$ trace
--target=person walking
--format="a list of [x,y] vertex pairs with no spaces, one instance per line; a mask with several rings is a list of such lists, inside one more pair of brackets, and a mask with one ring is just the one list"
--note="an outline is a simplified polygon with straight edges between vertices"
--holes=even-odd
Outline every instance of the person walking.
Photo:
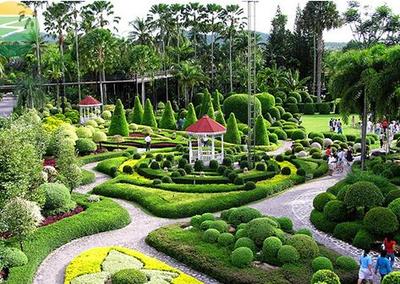
[[381,277],[381,281],[382,281],[384,277],[392,271],[392,268],[389,260],[387,257],[387,252],[386,250],[382,250],[380,255],[377,260],[375,268],[375,274],[379,273]]
[[144,140],[145,140],[146,146],[146,151],[150,151],[151,147],[151,140],[152,140],[150,135],[148,133],[147,135]]
[[363,255],[360,257],[359,262],[360,265],[359,272],[358,284],[362,284],[363,280],[367,283],[371,283],[372,284],[373,276],[373,272],[372,259],[370,255],[369,254],[370,250],[369,249],[364,251]]
[[392,268],[393,267],[395,260],[396,242],[397,241],[393,240],[392,236],[388,235],[384,240],[383,244],[386,251],[387,251],[387,255],[391,263]]

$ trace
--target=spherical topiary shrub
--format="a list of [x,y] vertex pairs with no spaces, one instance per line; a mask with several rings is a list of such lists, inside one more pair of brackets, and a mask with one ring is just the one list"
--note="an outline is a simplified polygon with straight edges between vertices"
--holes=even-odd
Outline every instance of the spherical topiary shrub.
[[306,174],[305,170],[301,168],[299,168],[298,170],[297,168],[296,174],[299,176],[303,176],[303,178]]
[[222,233],[218,238],[218,244],[224,247],[227,247],[232,245],[235,241],[235,236],[233,234],[229,233]]
[[163,184],[164,183],[172,183],[172,181],[171,177],[167,176],[163,176],[161,180]]
[[333,194],[326,192],[324,192],[319,194],[314,198],[313,203],[313,207],[317,210],[321,212],[322,212],[325,206],[328,202],[336,199],[336,198]]
[[330,200],[324,207],[323,212],[327,219],[331,221],[338,222],[340,222],[346,220],[347,214],[346,207],[342,201],[336,200]]
[[237,185],[243,185],[244,183],[244,179],[242,177],[236,176],[233,181],[234,184]]
[[360,229],[357,233],[353,240],[352,244],[357,247],[365,250],[366,249],[370,249],[371,245],[374,241],[375,240],[373,236],[368,231],[364,229]]
[[285,264],[286,263],[295,263],[299,261],[300,257],[300,256],[296,248],[290,245],[284,245],[279,249],[278,254],[278,259],[281,263]]
[[229,223],[233,225],[234,226],[236,226],[242,223],[247,223],[253,219],[261,217],[262,215],[259,211],[253,208],[247,207],[239,207],[230,214],[229,219]]
[[328,220],[323,213],[315,209],[313,209],[310,216],[310,220],[313,225],[319,230],[326,232],[332,233],[337,223],[333,222]]
[[296,234],[300,234],[305,235],[312,237],[312,233],[311,230],[310,230],[307,228],[302,228],[298,230],[294,233]]
[[266,169],[266,164],[263,162],[259,162],[261,163],[257,163],[256,166],[256,170],[261,171],[265,171]]
[[160,166],[158,162],[157,161],[153,161],[150,165],[150,168],[155,170],[160,169]]
[[246,247],[239,247],[234,250],[231,255],[231,263],[235,266],[239,268],[243,268],[249,266],[253,260],[254,257],[253,252],[252,250]]
[[211,160],[209,163],[209,168],[215,170],[217,169],[219,165],[218,166],[218,161],[216,160]]
[[251,181],[247,181],[244,186],[244,190],[248,190],[246,191],[252,190],[256,188],[256,186],[255,182]]
[[265,261],[269,262],[269,260],[272,260],[273,263],[274,261],[277,257],[279,249],[282,247],[282,242],[279,238],[275,237],[269,237],[264,240],[262,248],[262,257]]
[[385,276],[382,282],[382,284],[396,284],[400,283],[400,272],[398,271],[394,271]]
[[248,236],[247,231],[248,230],[244,228],[242,229],[238,229],[235,234],[235,237],[237,240],[243,237],[247,237]]
[[256,246],[253,240],[247,237],[242,237],[238,239],[237,239],[234,246],[235,249],[241,247],[246,247],[250,249],[254,252],[256,251]]
[[204,220],[206,221],[202,221],[200,225],[200,229],[204,231],[210,228],[211,224],[215,221],[209,220]]
[[296,248],[300,255],[302,259],[312,259],[319,255],[319,248],[317,244],[313,238],[306,235],[294,235],[288,239],[287,244],[292,246]]
[[[248,113],[242,109],[243,107],[248,105],[248,102],[249,98],[247,94],[237,94],[229,96],[227,99],[224,100],[223,105],[223,110],[225,114],[227,114],[234,113],[237,120],[241,121],[239,122],[247,123],[248,119]],[[258,98],[255,98],[254,102],[255,108],[254,108],[256,113],[262,113],[261,109],[261,103]]]
[[28,259],[24,252],[16,248],[10,247],[6,247],[0,251],[2,258],[2,263],[8,268],[21,266],[25,265],[28,263]]
[[340,284],[340,279],[333,271],[329,270],[320,270],[316,272],[313,275],[311,282],[311,284],[318,284],[322,283],[327,284]]
[[168,169],[172,167],[172,162],[168,160],[164,160],[166,161],[163,161],[162,166],[162,168],[168,168]]
[[79,138],[76,142],[75,146],[78,152],[83,155],[86,154],[93,152],[97,149],[96,143],[91,140],[92,139],[84,138]]
[[162,181],[159,179],[154,179],[152,184],[155,186],[162,184]]
[[56,209],[61,208],[68,205],[71,201],[71,197],[70,192],[66,186],[60,183],[45,183],[45,184],[40,185],[39,190],[44,192],[45,194],[45,202],[44,209],[47,210],[52,210]]
[[247,231],[249,238],[253,240],[257,246],[261,246],[266,238],[274,235],[275,229],[268,220],[270,218],[258,218],[251,220],[247,225]]
[[384,198],[380,190],[376,185],[371,182],[364,181],[360,181],[351,185],[345,195],[344,202],[347,207],[355,208],[359,207],[370,208],[383,204]]
[[279,154],[279,155],[276,156],[275,159],[277,162],[283,162],[284,161],[284,157],[283,156]]
[[194,166],[194,170],[198,172],[203,171],[204,169],[204,164],[202,160],[196,160]]
[[306,138],[306,133],[303,131],[299,129],[294,130],[291,136],[292,140],[301,140]]
[[129,174],[133,174],[133,170],[132,166],[128,165],[124,165],[123,170],[124,173]]
[[201,215],[202,221],[202,222],[208,220],[214,221],[215,219],[214,215],[211,213],[204,213]]
[[396,198],[398,199],[393,200],[388,206],[389,209],[395,214],[399,221],[400,219],[400,198]]
[[337,238],[351,243],[358,232],[362,227],[362,224],[355,222],[343,222],[345,223],[341,223],[337,224],[333,232],[333,235]]
[[192,217],[191,220],[191,225],[194,227],[199,228],[202,222],[203,222],[202,217],[201,215],[196,215]]
[[[400,190],[396,189],[397,190],[391,190],[385,197],[384,205],[388,206],[391,202],[398,198],[400,198]],[[396,212],[395,214],[397,215]]]
[[[265,115],[271,108],[275,106],[275,97],[272,95],[266,92],[263,92],[265,93],[256,94],[256,98],[260,101],[262,109],[262,113],[265,117]],[[278,111],[279,113],[279,110]]]
[[115,284],[143,284],[147,282],[147,279],[146,274],[138,270],[134,269],[124,269],[119,271],[112,275],[112,283]]
[[226,221],[230,220],[229,219],[229,217],[233,211],[237,209],[238,208],[229,208],[231,209],[224,210],[221,212],[220,217],[222,219]]
[[218,230],[210,228],[211,229],[207,229],[203,234],[203,239],[204,241],[209,243],[213,243],[217,242],[220,235],[220,232]]
[[390,209],[382,207],[375,207],[368,211],[363,220],[365,226],[367,230],[374,234],[382,236],[395,232],[399,227],[399,223],[396,216]]
[[209,228],[212,228],[217,230],[221,233],[227,232],[229,228],[229,226],[225,221],[221,220],[215,220],[217,221],[213,221],[213,223],[211,223]]
[[314,272],[325,269],[328,270],[333,270],[333,266],[331,261],[328,258],[320,256],[321,257],[316,257],[312,262],[312,268]]
[[283,167],[281,170],[281,174],[284,175],[290,175],[291,173],[291,169],[288,167]]
[[287,217],[281,217],[276,219],[276,220],[279,224],[281,229],[286,232],[291,232],[293,229],[293,223],[291,219]]
[[191,164],[186,164],[185,166],[184,164],[184,169],[187,174],[189,174],[193,172],[193,168]]
[[352,257],[346,256],[339,256],[336,260],[336,265],[340,268],[347,271],[352,271],[357,269],[358,268],[358,264]]

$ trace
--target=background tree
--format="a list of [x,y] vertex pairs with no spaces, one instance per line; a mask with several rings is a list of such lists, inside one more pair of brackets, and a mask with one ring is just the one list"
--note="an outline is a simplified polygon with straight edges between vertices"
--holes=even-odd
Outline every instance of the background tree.
[[[81,13],[82,13],[83,21],[82,25],[85,30],[88,31],[98,28],[104,29],[108,29],[116,24],[118,24],[120,20],[120,17],[114,15],[114,8],[113,4],[109,1],[95,1],[83,7]],[[117,29],[114,27],[115,31]]]
[[132,29],[129,33],[129,39],[133,42],[140,45],[153,45],[153,43],[154,39],[152,34],[153,30],[153,28],[151,24],[148,19],[141,18],[137,17],[134,21],[130,22],[130,27],[131,25]]
[[[195,86],[201,83],[204,79],[204,75],[200,67],[200,66],[188,61],[183,61],[178,65],[176,72],[176,76],[180,86],[182,87],[184,96],[185,108],[188,104],[190,100],[191,101],[193,97],[193,91]],[[190,90],[190,96],[188,95]]]

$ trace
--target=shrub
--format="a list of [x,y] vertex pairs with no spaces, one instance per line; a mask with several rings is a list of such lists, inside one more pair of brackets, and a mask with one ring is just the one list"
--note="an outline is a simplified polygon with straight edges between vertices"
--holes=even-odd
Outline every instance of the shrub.
[[194,170],[200,172],[198,171],[203,171],[204,169],[204,164],[202,160],[196,160],[194,166]]
[[209,227],[210,228],[215,229],[219,231],[221,233],[227,232],[229,228],[229,226],[225,221],[221,220],[216,220],[211,223]]
[[39,191],[43,191],[45,195],[45,199],[46,201],[44,205],[44,209],[47,210],[54,210],[59,208],[68,207],[71,203],[72,202],[70,193],[67,187],[64,185],[60,183],[46,183],[44,184],[43,184],[39,187]]
[[395,232],[399,227],[399,223],[396,216],[390,209],[382,207],[375,207],[368,211],[363,220],[365,226],[367,230],[374,234],[382,236]]
[[290,175],[291,173],[291,171],[289,167],[283,167],[281,170],[282,175]]
[[332,135],[332,140],[336,141],[337,140],[343,142],[347,142],[347,139],[345,135],[336,133]]
[[285,140],[287,139],[287,135],[285,131],[281,128],[269,128],[268,130],[272,133],[277,135],[279,140]]
[[317,103],[316,106],[317,104],[317,109],[320,115],[321,114],[330,114],[331,110],[331,108],[330,103]]
[[398,198],[394,200],[388,205],[388,207],[396,216],[399,221],[400,219],[400,198]]
[[345,196],[344,202],[348,207],[355,208],[360,207],[371,208],[378,205],[382,204],[384,200],[383,196],[381,192],[377,186],[370,182],[364,181],[360,181],[351,185],[348,190]]
[[188,112],[186,114],[185,118],[185,122],[183,126],[183,129],[185,129],[189,126],[193,124],[197,121],[196,113],[194,107],[192,103],[191,102],[188,106]]
[[274,261],[277,257],[279,249],[282,247],[282,242],[279,238],[275,237],[271,236],[273,237],[269,237],[264,240],[262,248],[262,259],[268,262],[271,260]]
[[152,104],[150,100],[151,99],[146,99],[144,107],[144,110],[142,119],[141,124],[144,125],[152,127],[157,127],[157,122],[154,113]]
[[172,183],[172,181],[171,177],[167,176],[163,176],[161,179],[162,183]]
[[280,154],[276,156],[275,159],[277,162],[283,162],[284,161],[284,157]]
[[0,252],[1,256],[0,267],[2,263],[3,264],[8,268],[22,266],[27,264],[28,263],[28,259],[24,252],[16,248],[11,247],[7,247],[3,248],[0,247]]
[[[244,183],[244,181],[242,177],[236,176],[233,181],[234,184],[237,185],[243,185]],[[236,173],[231,173],[234,174],[236,175]]]
[[338,222],[344,221],[346,219],[347,215],[346,208],[343,202],[338,200],[330,200],[324,207],[323,212],[327,219],[331,221]]
[[134,106],[130,121],[133,123],[137,124],[141,124],[143,116],[143,107],[140,101],[140,100],[139,96],[136,96],[134,102]]
[[218,166],[218,161],[216,160],[211,160],[209,164],[209,168],[215,170],[217,169],[219,165]]
[[230,214],[229,219],[229,223],[233,225],[233,226],[237,226],[242,223],[247,223],[254,219],[261,217],[262,217],[262,215],[258,210],[248,207],[239,207]]
[[340,268],[346,271],[353,271],[357,269],[358,268],[358,264],[352,257],[346,256],[339,256],[336,260],[336,265]]
[[275,106],[275,97],[270,94],[266,92],[258,94],[256,94],[256,98],[260,100],[262,110],[262,114],[265,115],[271,108]]
[[319,210],[313,209],[315,210],[312,210],[310,217],[311,222],[317,229],[322,231],[331,233],[333,232],[336,225],[336,223],[328,220],[323,213],[318,211]]
[[244,227],[244,229],[238,229],[235,234],[235,238],[238,239],[239,239],[243,237],[247,237],[247,231]]
[[317,244],[313,238],[306,235],[294,235],[288,239],[287,244],[292,246],[296,248],[296,249],[299,253],[302,259],[311,259],[316,257],[319,253],[319,248]]
[[231,209],[224,210],[221,212],[220,217],[222,219],[226,221],[230,220],[229,219],[229,217],[234,210],[236,210],[236,208],[229,208]]
[[306,133],[303,131],[299,129],[294,130],[291,136],[292,140],[301,140],[306,138]]
[[286,120],[290,120],[288,119],[293,118],[293,116],[290,112],[286,112],[281,115],[282,119]]
[[153,185],[155,185],[156,186],[161,184],[163,182],[159,179],[154,179],[153,181]]
[[264,218],[257,218],[250,221],[247,226],[247,231],[248,237],[254,241],[257,246],[261,246],[266,238],[274,235],[275,231],[275,229],[268,220],[269,218],[262,217]]
[[220,235],[220,232],[218,230],[211,228],[209,229],[207,229],[203,234],[203,239],[204,241],[209,243],[213,243],[217,242]]
[[319,132],[311,132],[308,134],[308,138],[313,139],[317,137],[322,138],[322,139],[325,138],[323,133]]
[[122,103],[120,99],[118,99],[116,105],[111,121],[108,132],[108,135],[112,136],[115,135],[128,136],[129,134],[129,129],[125,114],[125,111]]
[[263,162],[259,163],[257,163],[256,166],[256,170],[261,171],[265,171],[266,169],[266,164]]
[[128,165],[124,165],[123,170],[124,173],[129,174],[133,174],[134,171],[133,170],[132,166]]
[[76,135],[80,138],[90,138],[94,135],[93,134],[90,128],[81,126],[82,127],[77,128],[76,131]]
[[231,255],[231,263],[235,266],[239,268],[243,268],[249,266],[253,260],[254,256],[252,250],[246,247],[239,247],[234,250]]
[[322,283],[327,284],[340,284],[340,279],[333,271],[329,270],[320,270],[316,272],[315,272],[312,277],[311,284],[318,284]]
[[171,178],[176,178],[181,176],[181,174],[177,171],[175,171],[171,173]]
[[286,101],[287,104],[297,104],[298,102],[296,98],[297,97],[288,97]]
[[160,128],[168,129],[172,129],[172,130],[176,129],[176,123],[175,114],[172,108],[171,102],[169,101],[168,101],[162,115],[159,125]]
[[136,269],[124,269],[119,271],[112,275],[112,283],[115,284],[142,284],[147,283],[147,278],[145,273],[140,271]]
[[230,167],[231,166],[233,162],[231,158],[229,157],[225,157],[222,162],[223,165],[227,167]]
[[191,164],[186,164],[184,167],[185,172],[188,174],[192,173],[193,172],[193,168]]
[[91,140],[92,139],[84,138],[79,138],[76,142],[75,146],[78,152],[83,155],[86,154],[93,152],[97,149],[96,143]]
[[284,245],[279,249],[278,254],[278,260],[282,263],[295,263],[299,261],[300,257],[300,256],[297,250],[293,246],[289,245]]
[[321,212],[322,212],[325,206],[328,202],[336,199],[336,198],[333,194],[326,192],[324,192],[319,194],[314,198],[313,203],[313,207],[317,210]]
[[345,222],[343,223],[337,224],[333,232],[333,235],[337,238],[343,240],[347,242],[352,242],[357,233],[362,227],[362,225],[358,223],[354,222]]
[[356,135],[352,134],[347,134],[345,135],[347,140],[353,142],[355,142],[356,138]]
[[[247,94],[234,94],[236,95],[232,95],[223,101],[223,110],[225,114],[232,113],[234,113],[236,118],[241,122],[246,123],[247,123],[248,119],[248,115],[247,111],[243,111],[243,106],[247,106],[248,105],[248,101],[249,99]],[[256,113],[262,113],[261,108],[261,104],[258,98],[255,98],[254,103],[255,107],[254,108]]]
[[316,257],[312,262],[312,268],[314,272],[321,270],[325,270],[324,269],[333,271],[333,266],[331,261],[326,257],[320,256],[321,257]]
[[303,113],[306,114],[314,114],[315,112],[315,105],[312,103],[305,103],[304,106]]
[[235,236],[233,234],[229,233],[221,233],[218,238],[218,244],[224,247],[228,247],[232,245],[235,241]]
[[241,247],[246,247],[250,249],[254,252],[256,251],[256,246],[253,240],[248,237],[242,237],[236,240],[234,247],[235,249]]
[[[286,108],[288,112],[294,114],[299,112],[299,111],[297,103],[288,103],[287,105],[286,103]],[[287,119],[289,120],[292,118]]]
[[301,168],[299,168],[298,170],[297,168],[296,174],[300,176],[304,177],[306,174],[305,170]]
[[163,156],[162,154],[157,154],[155,157],[156,161],[158,161],[158,162],[162,161],[164,157]]
[[162,168],[168,168],[168,169],[172,167],[172,162],[168,160],[164,160],[166,161],[163,161],[162,166]]
[[374,242],[374,238],[368,231],[364,229],[360,229],[357,233],[353,240],[352,244],[357,247],[366,250],[364,249],[369,249],[371,248],[371,244]]
[[200,226],[203,220],[201,215],[196,215],[191,218],[191,223],[190,221],[191,226],[198,228],[200,228]]
[[150,168],[155,170],[160,169],[160,166],[158,162],[157,161],[153,161],[150,165]]
[[297,234],[301,234],[306,235],[312,237],[312,233],[310,229],[304,228],[302,228],[298,230],[294,233]]
[[271,107],[268,111],[268,112],[271,116],[271,117],[275,119],[276,121],[281,119],[281,115],[279,109],[275,107]]
[[253,190],[257,187],[256,186],[255,182],[251,181],[247,181],[245,184],[243,189],[247,191]]
[[276,219],[276,220],[279,224],[281,229],[286,232],[291,232],[293,229],[293,223],[291,219],[287,217],[281,217]]
[[182,158],[178,160],[178,168],[184,168],[187,163],[188,165],[188,161],[189,160]]
[[256,120],[255,125],[255,144],[258,145],[269,145],[269,140],[268,133],[264,119],[262,115],[259,115]]
[[394,271],[385,276],[382,282],[382,284],[395,284],[400,283],[400,272],[398,271]]

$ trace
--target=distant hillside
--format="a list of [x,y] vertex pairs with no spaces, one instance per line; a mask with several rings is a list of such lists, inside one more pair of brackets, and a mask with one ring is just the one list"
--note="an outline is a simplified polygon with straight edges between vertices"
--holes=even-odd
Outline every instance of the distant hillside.
[[340,50],[344,48],[347,44],[347,42],[325,42],[325,49],[328,50]]

